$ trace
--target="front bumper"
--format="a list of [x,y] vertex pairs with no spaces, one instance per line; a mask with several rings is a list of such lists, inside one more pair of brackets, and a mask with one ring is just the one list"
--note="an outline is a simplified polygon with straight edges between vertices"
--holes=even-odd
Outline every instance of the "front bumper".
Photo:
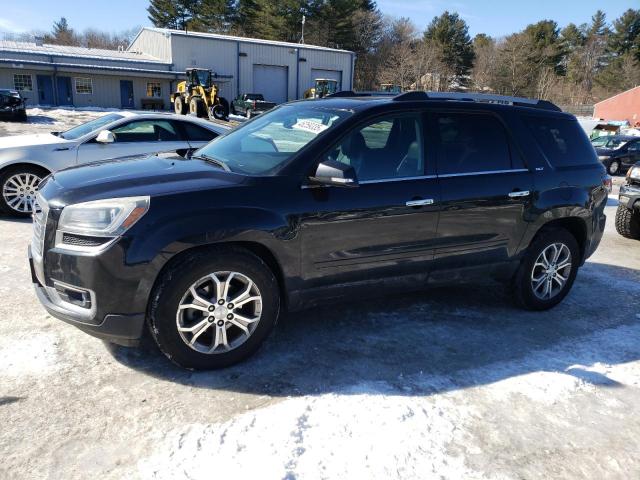
[[[37,298],[47,311],[52,316],[72,325],[93,336],[124,346],[134,346],[138,344],[143,332],[145,318],[145,314],[109,314],[101,315],[97,313],[97,303],[99,299],[92,290],[78,289],[87,292],[89,308],[84,308],[66,300],[55,287],[45,285],[42,278],[42,267],[32,254],[30,246],[28,252],[32,280]],[[72,286],[58,282],[64,286],[73,290]]]
[[629,185],[627,184],[620,187],[619,198],[619,204],[626,207],[630,209],[639,208],[640,204],[640,185]]

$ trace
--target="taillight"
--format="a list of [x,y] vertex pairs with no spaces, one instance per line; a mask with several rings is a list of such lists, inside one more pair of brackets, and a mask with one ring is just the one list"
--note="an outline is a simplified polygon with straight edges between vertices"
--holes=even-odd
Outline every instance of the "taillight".
[[613,184],[612,181],[612,177],[609,175],[605,175],[602,179],[603,186],[606,188],[609,193],[611,193]]

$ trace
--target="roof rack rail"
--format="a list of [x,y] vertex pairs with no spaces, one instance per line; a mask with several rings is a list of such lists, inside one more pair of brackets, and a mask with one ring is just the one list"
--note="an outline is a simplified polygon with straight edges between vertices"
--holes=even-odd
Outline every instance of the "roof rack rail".
[[327,95],[323,98],[330,98],[351,97],[366,97],[375,96],[377,92],[357,92],[350,90],[340,91]]
[[554,111],[562,111],[558,106],[546,100],[542,100],[519,97],[487,94],[452,92],[433,92],[411,91],[400,94],[394,97],[392,101],[408,101],[431,100],[458,101],[462,101],[497,104],[504,105],[523,106]]

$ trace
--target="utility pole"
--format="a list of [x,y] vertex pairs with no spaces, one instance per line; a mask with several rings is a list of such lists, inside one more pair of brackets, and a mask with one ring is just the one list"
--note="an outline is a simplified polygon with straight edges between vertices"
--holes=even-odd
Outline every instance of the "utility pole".
[[301,23],[302,27],[302,33],[301,38],[299,43],[302,44],[306,43],[305,42],[304,37],[304,28],[306,21],[306,16],[304,15],[303,14]]

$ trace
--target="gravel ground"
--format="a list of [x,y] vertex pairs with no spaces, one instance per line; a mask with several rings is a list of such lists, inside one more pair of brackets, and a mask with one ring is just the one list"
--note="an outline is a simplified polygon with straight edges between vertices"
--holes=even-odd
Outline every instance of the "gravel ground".
[[[544,314],[516,310],[500,286],[463,286],[304,312],[284,318],[271,338],[255,357],[238,366],[218,372],[194,373],[174,368],[150,344],[135,350],[107,345],[47,315],[33,295],[26,257],[31,222],[0,219],[0,317],[0,479],[224,478],[294,479],[347,478],[545,479],[550,478],[627,479],[640,478],[640,243],[617,236],[612,222],[617,202],[613,194],[607,207],[608,225],[601,247],[579,274],[572,292],[560,306]],[[101,113],[58,111],[32,111],[29,125],[0,123],[0,134],[57,130]]]

